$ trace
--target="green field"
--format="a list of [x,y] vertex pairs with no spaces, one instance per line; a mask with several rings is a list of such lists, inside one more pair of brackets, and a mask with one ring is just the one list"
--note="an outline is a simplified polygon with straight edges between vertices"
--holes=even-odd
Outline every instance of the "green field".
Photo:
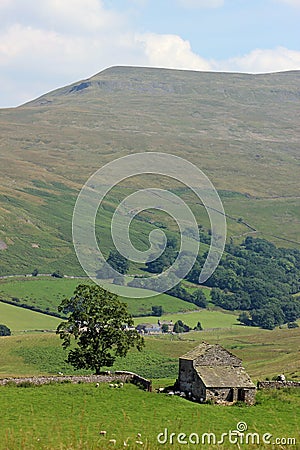
[[[33,277],[35,278],[8,279],[0,280],[0,298],[13,300],[16,304],[23,303],[37,307],[45,311],[57,312],[57,307],[65,297],[71,297],[77,285],[81,283],[89,283],[89,280],[46,277]],[[122,297],[122,300],[128,304],[128,308],[131,314],[136,316],[150,314],[152,305],[162,305],[165,313],[173,313],[185,311],[192,311],[198,308],[195,305],[165,294],[154,295],[153,297],[145,298],[130,298],[131,293],[136,295],[139,291],[139,289],[128,287],[124,287],[128,293],[128,297]],[[209,293],[209,289],[204,289],[205,292]],[[141,292],[145,293],[145,289]]]
[[36,330],[55,330],[58,324],[61,320],[51,316],[22,308],[12,305],[6,304],[0,301],[0,322],[4,324],[10,328],[13,333],[17,333],[21,331],[26,331],[28,332]]
[[[174,324],[178,320],[182,320],[183,322],[191,327],[195,327],[198,321],[200,321],[203,328],[206,329],[229,328],[233,326],[238,326],[237,316],[231,313],[224,312],[218,311],[213,311],[204,309],[198,312],[170,314],[163,315],[161,319],[170,321],[172,320]],[[143,317],[135,318],[135,324],[144,323],[156,323],[157,321],[154,317],[149,316],[147,317]]]
[[[4,412],[0,419],[0,437],[2,449],[85,450],[107,450],[112,447],[118,449],[124,448],[124,441],[133,449],[140,448],[150,450],[161,448],[178,449],[183,445],[169,443],[162,445],[157,442],[157,435],[167,428],[169,434],[182,432],[187,434],[196,433],[201,436],[205,433],[212,432],[220,439],[222,433],[236,429],[237,424],[242,421],[247,424],[249,433],[272,434],[273,439],[292,437],[299,442],[300,436],[299,422],[300,392],[287,390],[268,392],[258,392],[256,406],[243,408],[195,404],[179,397],[171,397],[165,394],[147,393],[132,385],[125,385],[123,389],[111,389],[105,383],[96,389],[94,385],[83,384],[75,385],[64,384],[38,387],[0,387],[1,405]],[[206,439],[204,445],[185,444],[184,448],[214,448]],[[232,444],[225,440],[225,444],[215,447],[221,449],[233,449]],[[244,448],[255,449],[258,445],[248,445]],[[273,448],[261,443],[258,448]],[[100,430],[106,430],[106,436],[100,436]],[[109,443],[110,439],[116,439],[116,445]],[[143,444],[136,444],[137,439]],[[274,448],[287,448],[279,446]]]

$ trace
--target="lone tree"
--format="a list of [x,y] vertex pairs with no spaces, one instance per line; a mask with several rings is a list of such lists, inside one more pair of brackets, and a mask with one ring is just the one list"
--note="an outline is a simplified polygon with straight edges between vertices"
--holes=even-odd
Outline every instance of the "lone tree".
[[144,341],[137,331],[129,328],[134,324],[132,317],[127,310],[127,305],[119,300],[117,295],[113,294],[98,286],[79,285],[75,290],[74,295],[69,299],[64,299],[58,308],[59,312],[71,311],[67,320],[58,325],[56,332],[63,341],[62,346],[67,349],[75,340],[75,347],[68,352],[67,362],[77,369],[93,369],[97,375],[100,373],[101,367],[105,366],[109,367],[113,365],[117,356],[125,357],[131,347],[135,347],[140,351],[144,345]]

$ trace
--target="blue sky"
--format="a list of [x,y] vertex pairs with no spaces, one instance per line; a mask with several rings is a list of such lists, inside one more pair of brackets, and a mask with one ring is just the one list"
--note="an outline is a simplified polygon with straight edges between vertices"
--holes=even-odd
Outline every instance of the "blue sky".
[[15,106],[53,89],[87,77],[112,65],[128,65],[177,68],[181,69],[260,73],[287,70],[300,70],[300,0],[101,0],[0,0],[0,80],[1,86],[0,107]]

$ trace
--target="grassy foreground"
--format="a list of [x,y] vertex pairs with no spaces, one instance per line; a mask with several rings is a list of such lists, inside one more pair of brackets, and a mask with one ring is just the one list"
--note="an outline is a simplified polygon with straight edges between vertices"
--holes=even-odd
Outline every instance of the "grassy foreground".
[[[76,385],[64,384],[38,387],[16,387],[8,386],[0,388],[1,402],[4,413],[0,419],[0,449],[84,450],[106,450],[110,448],[125,449],[124,442],[132,449],[142,448],[150,450],[163,449],[198,448],[214,448],[225,449],[240,448],[225,440],[225,445],[216,445],[208,444],[208,436],[204,437],[205,444],[201,446],[202,434],[207,433],[214,433],[218,442],[222,434],[236,429],[238,422],[245,422],[248,428],[247,433],[258,433],[261,445],[248,445],[241,448],[289,448],[285,446],[263,445],[262,435],[269,432],[272,436],[269,441],[274,442],[276,438],[282,439],[293,438],[300,443],[299,422],[300,392],[287,390],[267,392],[259,392],[257,396],[257,405],[249,407],[201,405],[176,397],[171,397],[165,394],[147,393],[132,385],[126,385],[121,389],[111,389],[106,383],[97,388],[93,385],[83,384]],[[179,433],[185,433],[189,437],[193,432],[200,436],[200,444],[177,444],[176,440]],[[157,443],[157,435],[168,429],[168,442],[164,444]],[[176,433],[174,443],[170,444],[170,433]],[[99,434],[101,430],[107,431],[106,437]],[[111,443],[109,439],[115,439],[117,443]],[[194,434],[192,441],[196,439]],[[294,444],[291,448],[297,448]]]
[[[103,450],[129,448],[124,446],[124,441],[133,449],[143,448],[147,450],[193,448],[229,450],[233,448],[256,449],[298,449],[300,441],[299,413],[300,401],[300,390],[258,391],[256,405],[252,407],[202,405],[189,402],[178,397],[145,392],[132,385],[125,385],[123,389],[110,389],[108,385],[87,385],[55,384],[41,387],[26,387],[6,386],[0,387],[2,413],[0,417],[0,450]],[[299,348],[300,329],[277,329],[270,331],[240,326],[232,326],[231,328],[191,333],[179,336],[164,336],[147,338],[145,350],[140,353],[132,350],[125,359],[118,360],[114,368],[133,371],[153,379],[154,387],[173,384],[178,372],[178,357],[204,340],[212,343],[217,342],[243,359],[243,364],[254,381],[284,372],[289,379],[300,379]],[[50,333],[39,333],[0,338],[0,377],[24,375],[29,376],[61,372],[74,374],[64,361],[66,355],[62,349],[58,336]],[[249,433],[259,433],[260,445],[234,445],[225,440],[225,445],[210,445],[206,437],[205,444],[201,445],[202,433],[215,433],[217,440],[230,430],[235,430],[239,421],[247,424]],[[289,438],[296,438],[296,445],[264,445],[261,440],[264,433],[272,434],[271,442],[278,438],[283,443]],[[195,432],[200,438],[200,444],[179,444],[175,441],[180,431],[188,436]],[[157,435],[164,432],[166,427],[168,431],[168,443],[162,444],[157,443]],[[176,433],[174,443],[170,444],[170,435]],[[107,431],[106,437],[99,434],[101,430]],[[117,444],[109,443],[110,439],[115,439]],[[136,436],[141,432],[141,438]]]

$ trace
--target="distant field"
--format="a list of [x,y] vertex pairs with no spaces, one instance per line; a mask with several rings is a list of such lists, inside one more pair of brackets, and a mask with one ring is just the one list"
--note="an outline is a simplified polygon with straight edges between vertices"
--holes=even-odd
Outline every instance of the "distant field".
[[77,285],[84,281],[83,280],[73,279],[62,279],[50,277],[35,277],[31,278],[12,279],[0,280],[0,297],[12,299],[21,303],[25,303],[29,305],[33,305],[42,309],[57,312],[57,307],[61,302],[63,298],[71,296]]
[[[228,328],[238,324],[237,320],[237,316],[231,313],[226,313],[218,311],[212,311],[204,309],[198,312],[171,314],[164,315],[161,319],[171,321],[171,319],[174,323],[178,320],[182,320],[183,322],[191,327],[195,327],[198,321],[200,321],[204,329],[209,328]],[[153,317],[149,316],[147,317],[140,317],[135,319],[135,324],[147,322],[154,323],[158,321]]]
[[21,331],[46,330],[55,330],[58,324],[61,320],[54,317],[15,306],[7,304],[0,302],[0,322],[6,325],[10,328],[12,332],[16,333]]
[[[14,299],[15,302],[24,303],[35,306],[44,310],[48,310],[53,312],[57,312],[57,307],[65,297],[70,297],[73,293],[77,285],[82,283],[85,284],[91,282],[87,280],[62,278],[64,279],[49,277],[37,277],[35,278],[10,279],[0,280],[0,298],[9,299]],[[128,304],[128,309],[132,315],[150,314],[152,305],[161,305],[166,313],[175,313],[181,311],[191,311],[197,309],[195,305],[165,294],[160,294],[153,297],[141,299],[137,298],[123,297],[122,300]],[[128,287],[128,296],[132,292],[136,293],[140,290]]]

